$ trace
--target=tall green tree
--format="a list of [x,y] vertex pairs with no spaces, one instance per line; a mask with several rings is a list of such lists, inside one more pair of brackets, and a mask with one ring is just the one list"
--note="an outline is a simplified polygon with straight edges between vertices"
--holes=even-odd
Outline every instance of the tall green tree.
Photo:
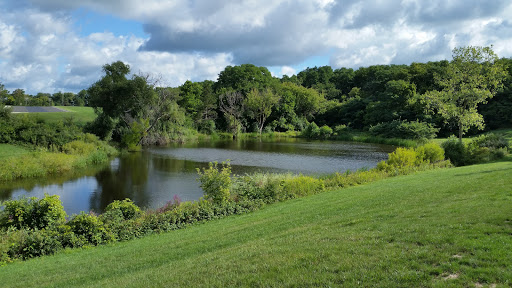
[[443,89],[439,91],[430,91],[425,94],[426,105],[432,110],[440,114],[445,118],[447,122],[456,122],[459,132],[459,140],[462,141],[462,137],[471,127],[475,127],[481,130],[484,128],[484,121],[482,115],[478,113],[477,109],[479,104],[484,103],[495,95],[502,86],[502,83],[506,76],[505,70],[502,64],[498,61],[498,57],[490,47],[470,46],[457,48],[453,50],[453,59],[447,68],[446,72],[443,76],[436,75],[436,82]]
[[268,118],[272,112],[272,108],[279,102],[279,96],[274,93],[271,89],[268,88],[262,91],[254,88],[247,96],[245,105],[251,116],[257,122],[258,126],[259,133],[261,136],[265,122]]
[[[114,129],[114,139],[118,141],[125,142],[124,145],[134,147],[139,145],[143,138],[155,125],[155,121],[157,122],[164,118],[166,105],[159,103],[160,100],[153,86],[148,81],[149,76],[139,75],[133,75],[130,79],[126,78],[130,71],[130,67],[122,62],[119,61],[103,66],[104,76],[87,90],[90,104],[98,115],[96,122],[97,127],[93,127],[94,131],[103,131],[100,136],[105,137]],[[165,101],[168,98],[166,94],[162,94]]]

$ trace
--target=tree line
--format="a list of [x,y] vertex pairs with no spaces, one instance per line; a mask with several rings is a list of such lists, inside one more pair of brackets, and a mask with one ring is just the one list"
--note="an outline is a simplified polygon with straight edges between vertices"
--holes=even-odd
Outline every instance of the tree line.
[[[461,47],[453,50],[453,59],[426,63],[413,63],[409,65],[376,65],[355,69],[345,68],[333,69],[329,66],[308,68],[292,76],[274,77],[267,68],[248,64],[227,67],[219,73],[217,81],[187,82],[178,87],[159,87],[159,82],[148,75],[130,75],[130,67],[119,61],[103,66],[104,76],[90,87],[71,97],[70,93],[58,93],[46,98],[40,95],[31,98],[75,105],[83,104],[94,108],[99,117],[86,128],[105,139],[113,139],[127,146],[137,146],[143,144],[161,143],[181,138],[194,131],[210,134],[218,132],[229,132],[235,137],[243,132],[304,131],[318,126],[368,131],[377,135],[410,138],[456,135],[460,137],[486,127],[493,129],[512,126],[512,59],[498,57],[490,47]],[[8,104],[17,98],[0,88],[3,102]]]

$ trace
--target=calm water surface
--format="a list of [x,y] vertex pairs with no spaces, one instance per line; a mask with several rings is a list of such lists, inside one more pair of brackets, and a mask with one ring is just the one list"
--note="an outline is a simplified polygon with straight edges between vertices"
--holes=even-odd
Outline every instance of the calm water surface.
[[308,141],[301,139],[286,139],[269,142],[256,140],[204,142],[177,144],[167,147],[150,147],[139,153],[134,153],[115,159],[108,165],[87,171],[80,175],[49,179],[33,180],[4,184],[0,188],[0,200],[16,199],[24,195],[30,197],[43,197],[44,193],[59,195],[68,214],[77,214],[81,211],[91,211],[100,212],[114,200],[129,198],[141,207],[154,208],[160,207],[177,195],[183,200],[197,200],[203,194],[196,179],[197,175],[196,168],[207,167],[209,162],[230,160],[233,174],[242,174],[256,172],[287,172],[307,174],[325,174],[374,167],[379,161],[387,159],[387,153],[394,151],[394,146],[348,142]]

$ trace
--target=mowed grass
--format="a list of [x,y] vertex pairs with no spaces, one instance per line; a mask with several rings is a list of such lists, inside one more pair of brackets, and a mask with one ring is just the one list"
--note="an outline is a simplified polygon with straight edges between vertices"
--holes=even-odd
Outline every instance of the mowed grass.
[[0,144],[0,159],[8,158],[9,157],[20,156],[31,153],[31,151],[23,147],[7,144]]
[[0,268],[0,279],[3,287],[260,287],[320,287],[335,286],[360,287],[509,287],[512,283],[512,161],[424,172],[414,175],[391,178],[367,185],[329,192],[273,205],[253,213],[219,220],[177,231],[113,245],[65,252],[60,254],[11,264]]
[[[503,129],[498,129],[487,132],[482,133],[482,134],[493,133],[499,135],[501,135],[510,142],[512,142],[512,128],[501,128]],[[441,144],[447,140],[449,138],[437,138],[432,140],[434,142]],[[474,138],[480,135],[482,135],[481,134],[469,137],[464,137],[463,140],[464,143],[468,143]]]
[[[55,112],[33,113],[29,113],[30,115],[34,115],[38,118],[48,123],[53,123],[65,121],[70,119],[74,123],[80,126],[84,125],[88,122],[94,121],[97,116],[94,111],[93,107],[86,107],[64,106],[55,106],[58,108],[63,109],[70,112]],[[25,115],[23,114],[12,114],[15,115]]]

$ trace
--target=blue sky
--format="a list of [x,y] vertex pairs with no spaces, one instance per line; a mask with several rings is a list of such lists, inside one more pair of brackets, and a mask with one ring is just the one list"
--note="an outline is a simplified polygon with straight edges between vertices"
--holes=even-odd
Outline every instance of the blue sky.
[[227,66],[247,63],[267,67],[277,77],[295,74],[308,67],[331,65],[334,69],[342,67],[356,68],[380,64],[404,64],[451,59],[451,49],[470,45],[491,46],[500,57],[512,57],[512,5],[511,1],[441,0],[424,1],[414,0],[259,0],[192,0],[123,0],[30,0],[0,1],[0,82],[10,91],[21,87],[28,93],[67,91],[76,92],[87,88],[102,76],[101,66],[120,60],[130,65],[133,73],[149,73],[160,81],[156,85],[177,87],[186,81],[216,80],[219,73]]

